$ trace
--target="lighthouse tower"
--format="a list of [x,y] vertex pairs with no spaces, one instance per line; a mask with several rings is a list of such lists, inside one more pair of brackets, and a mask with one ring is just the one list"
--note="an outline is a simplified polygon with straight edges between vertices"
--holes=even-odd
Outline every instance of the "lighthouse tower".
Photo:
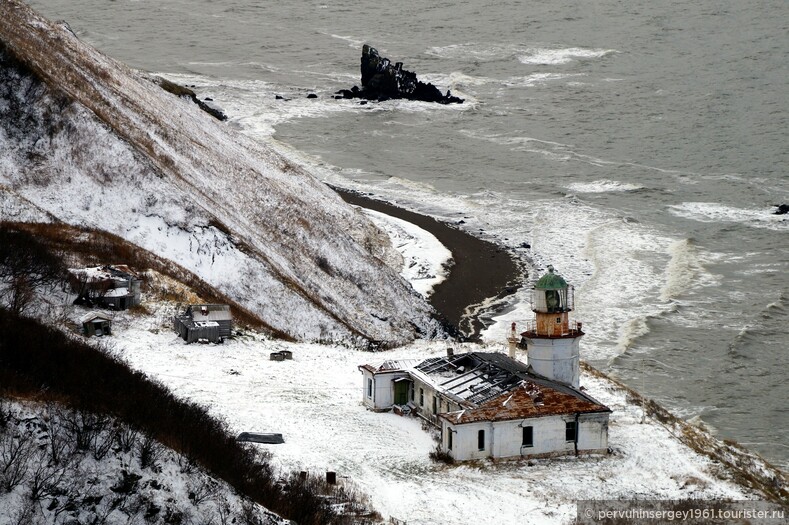
[[532,292],[532,308],[536,315],[536,319],[521,335],[526,342],[528,362],[535,372],[546,377],[569,385],[575,388],[579,388],[579,371],[580,339],[583,335],[581,323],[569,323],[569,313],[574,307],[573,289],[562,277],[555,273],[552,266],[548,266],[548,272],[538,280]]

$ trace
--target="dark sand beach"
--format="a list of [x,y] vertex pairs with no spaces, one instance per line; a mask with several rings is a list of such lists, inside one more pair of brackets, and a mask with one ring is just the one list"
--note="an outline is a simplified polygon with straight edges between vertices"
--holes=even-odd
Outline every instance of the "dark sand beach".
[[469,306],[478,304],[487,299],[506,295],[514,292],[521,285],[522,273],[514,257],[505,249],[491,242],[476,237],[453,226],[430,217],[406,210],[389,203],[355,192],[333,187],[346,202],[386,214],[410,222],[431,233],[452,253],[453,263],[448,278],[434,288],[434,293],[428,298],[431,305],[452,325],[471,338],[477,336],[482,326],[478,319],[464,318],[464,314]]

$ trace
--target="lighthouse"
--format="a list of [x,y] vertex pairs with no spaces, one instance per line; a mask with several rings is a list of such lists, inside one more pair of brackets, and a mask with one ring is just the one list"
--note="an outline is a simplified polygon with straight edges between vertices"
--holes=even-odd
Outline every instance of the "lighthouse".
[[526,342],[528,363],[536,373],[571,386],[577,389],[579,384],[580,339],[584,335],[581,323],[570,323],[569,314],[574,307],[573,289],[549,264],[548,272],[538,280],[532,292],[532,309],[537,317],[521,335]]

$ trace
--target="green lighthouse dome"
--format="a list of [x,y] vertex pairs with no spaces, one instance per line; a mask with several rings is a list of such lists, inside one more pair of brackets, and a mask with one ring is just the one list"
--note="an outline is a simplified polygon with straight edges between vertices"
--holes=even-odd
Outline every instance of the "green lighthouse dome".
[[550,265],[547,267],[548,273],[541,277],[537,282],[535,286],[536,289],[547,290],[559,290],[568,288],[568,285],[562,277],[554,272],[554,267]]

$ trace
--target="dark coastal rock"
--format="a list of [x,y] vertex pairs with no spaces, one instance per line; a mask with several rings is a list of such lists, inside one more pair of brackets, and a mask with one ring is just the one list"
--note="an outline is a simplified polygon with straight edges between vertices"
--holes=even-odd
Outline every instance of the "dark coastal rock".
[[314,93],[309,93],[307,96],[308,99],[315,99],[319,97]]
[[[220,109],[197,98],[196,93],[187,87],[179,85],[163,78],[159,77],[155,77],[154,80],[161,88],[177,96],[189,98],[204,111],[220,121],[228,120],[226,114]],[[209,98],[206,98],[207,101],[213,101]]]
[[383,101],[393,99],[402,99],[415,100],[445,104],[456,103],[463,103],[464,100],[451,95],[449,90],[444,94],[433,84],[419,81],[415,73],[404,69],[402,62],[398,62],[393,65],[389,59],[380,56],[375,48],[364,44],[361,60],[361,81],[362,87],[354,86],[350,89],[340,90],[335,94],[347,99],[360,98],[368,100]]
[[776,209],[773,213],[777,215],[781,215],[789,213],[789,204],[776,204],[772,205],[777,208]]

